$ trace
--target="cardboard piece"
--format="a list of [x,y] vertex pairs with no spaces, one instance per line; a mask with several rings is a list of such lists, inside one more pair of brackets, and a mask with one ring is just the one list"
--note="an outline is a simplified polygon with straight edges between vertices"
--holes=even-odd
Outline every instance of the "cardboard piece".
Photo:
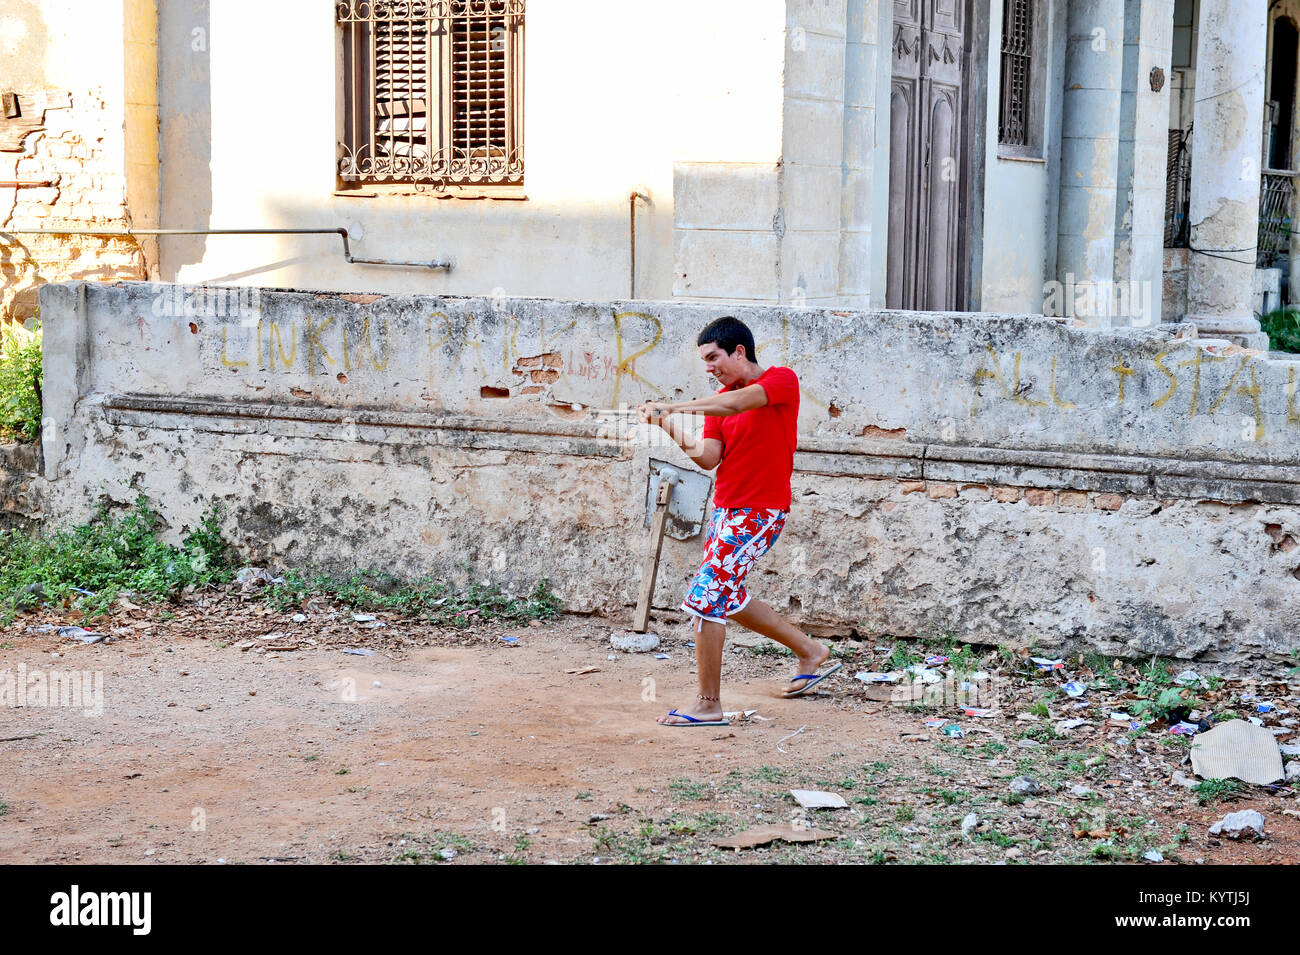
[[1194,737],[1191,753],[1193,772],[1204,779],[1236,778],[1248,783],[1264,785],[1284,779],[1283,763],[1277,742],[1269,731],[1242,720],[1232,720]]

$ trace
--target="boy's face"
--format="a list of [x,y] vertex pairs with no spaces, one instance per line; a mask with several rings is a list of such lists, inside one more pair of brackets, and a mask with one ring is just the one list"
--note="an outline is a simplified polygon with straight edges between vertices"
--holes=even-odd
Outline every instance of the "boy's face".
[[699,346],[700,355],[705,364],[706,371],[724,387],[728,387],[742,377],[748,369],[749,362],[743,345],[737,345],[734,354],[728,355],[715,341]]

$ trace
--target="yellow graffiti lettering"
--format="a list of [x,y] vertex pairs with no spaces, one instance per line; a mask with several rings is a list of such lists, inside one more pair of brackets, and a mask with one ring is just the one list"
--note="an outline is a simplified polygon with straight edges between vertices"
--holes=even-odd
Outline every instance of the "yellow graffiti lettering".
[[[660,391],[633,370],[633,364],[637,358],[653,350],[659,343],[662,337],[662,324],[659,319],[646,313],[636,312],[616,312],[613,316],[617,342],[617,353],[616,376],[611,406],[617,407],[621,382],[623,375],[628,375],[657,393]],[[655,326],[655,333],[653,341],[628,357],[624,358],[623,353],[624,344],[621,325],[623,319],[628,317],[640,317],[653,322]]]
[[377,370],[383,370],[388,363],[391,352],[388,318],[384,317],[384,330],[385,356],[382,363],[376,362],[373,346],[371,342],[369,329],[370,325],[370,317],[366,316],[363,321],[363,326],[361,346],[365,351],[369,353],[371,365]]
[[278,322],[272,322],[270,335],[268,341],[268,356],[270,365],[274,367],[274,359],[270,343],[270,338],[274,338],[281,360],[285,367],[292,367],[296,357],[296,324],[291,324],[291,350],[286,358],[283,346],[282,335]]
[[1015,382],[1014,398],[1019,403],[1037,407],[1046,407],[1047,401],[1029,399],[1020,393],[1020,373],[1021,353],[1016,351],[1014,362],[1013,378]]
[[1250,370],[1251,384],[1249,388],[1242,386],[1237,389],[1237,393],[1251,396],[1253,405],[1253,416],[1256,422],[1255,441],[1262,441],[1264,434],[1263,419],[1260,398],[1260,390],[1256,378],[1255,368],[1252,364]]
[[314,371],[315,365],[315,351],[317,347],[331,365],[335,364],[334,360],[329,354],[318,336],[336,319],[332,316],[320,326],[313,327],[312,317],[307,316],[307,333],[306,338],[308,349],[308,373]]
[[1250,360],[1250,356],[1243,356],[1237,368],[1233,373],[1226,386],[1218,397],[1207,410],[1207,414],[1213,414],[1219,407],[1230,392],[1237,379]]
[[230,367],[247,367],[248,363],[246,360],[234,361],[228,360],[226,352],[227,334],[227,328],[224,324],[222,327],[222,348],[221,359],[223,366]]
[[1288,388],[1287,411],[1287,420],[1289,424],[1300,422],[1300,416],[1297,415],[1295,405],[1295,370],[1293,365],[1288,368]]
[[1203,361],[1224,361],[1224,357],[1206,354],[1203,350],[1198,348],[1195,357],[1179,363],[1178,367],[1194,366],[1195,370],[1192,392],[1189,408],[1189,415],[1197,415],[1198,407],[1200,368]]
[[1063,401],[1058,397],[1056,387],[1056,369],[1058,360],[1057,356],[1053,356],[1052,360],[1050,386],[1050,394],[1052,401],[1055,406],[1068,409],[1072,409],[1078,407],[1075,403]]
[[[450,319],[443,311],[437,311],[429,314],[426,330],[426,337],[428,344],[429,370],[429,386],[433,386],[435,382],[434,374],[435,370],[434,361],[435,350],[447,342],[451,335],[451,324]],[[433,318],[441,318],[444,326],[444,335],[435,342],[433,338]]]
[[1122,359],[1115,365],[1110,368],[1119,376],[1118,385],[1118,396],[1117,400],[1120,404],[1124,401],[1125,387],[1125,380],[1127,376],[1136,374],[1135,369],[1126,365]]
[[1155,357],[1154,362],[1157,368],[1170,378],[1170,386],[1167,392],[1162,396],[1154,401],[1151,407],[1156,408],[1160,407],[1168,401],[1175,393],[1178,383],[1176,375],[1164,366],[1161,359],[1168,355],[1169,351],[1162,351]]

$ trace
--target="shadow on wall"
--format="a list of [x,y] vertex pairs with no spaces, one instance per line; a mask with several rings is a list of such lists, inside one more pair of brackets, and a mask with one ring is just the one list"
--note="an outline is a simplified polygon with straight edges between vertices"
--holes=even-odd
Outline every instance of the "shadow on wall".
[[[210,58],[211,31],[209,0],[193,0],[187,3],[164,3],[159,5],[159,89],[167,92],[160,99],[159,123],[161,208],[167,210],[167,221],[161,223],[164,228],[211,228],[213,201],[211,170],[212,152],[212,123]],[[170,281],[183,266],[203,261],[208,236],[185,236],[160,240],[161,277]]]
[[[185,284],[238,284],[271,288],[404,294],[540,297],[562,300],[627,300],[631,290],[630,225],[626,205],[608,211],[585,204],[550,204],[540,211],[517,202],[460,202],[415,196],[399,207],[396,203],[372,204],[368,199],[329,197],[312,204],[283,201],[269,202],[248,224],[267,228],[360,228],[360,238],[354,233],[350,248],[354,257],[416,263],[451,258],[452,271],[409,265],[348,264],[338,235],[210,236],[199,269],[189,265],[180,277],[168,271],[169,280]],[[642,209],[637,218],[637,291],[640,301],[672,298],[672,232],[670,208],[654,219]],[[163,262],[177,263],[170,253],[185,237],[160,237]]]

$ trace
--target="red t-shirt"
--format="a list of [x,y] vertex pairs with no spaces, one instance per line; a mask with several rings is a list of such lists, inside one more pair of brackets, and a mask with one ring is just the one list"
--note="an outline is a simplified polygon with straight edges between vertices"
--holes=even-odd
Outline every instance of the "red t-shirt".
[[[797,439],[797,421],[800,396],[797,376],[789,367],[771,366],[749,384],[762,384],[768,399],[767,405],[737,414],[725,416],[707,416],[701,437],[722,440],[724,448],[717,472],[713,503],[715,507],[756,507],[789,509],[791,502],[790,482]],[[719,389],[718,394],[741,387],[737,383],[727,388]]]

